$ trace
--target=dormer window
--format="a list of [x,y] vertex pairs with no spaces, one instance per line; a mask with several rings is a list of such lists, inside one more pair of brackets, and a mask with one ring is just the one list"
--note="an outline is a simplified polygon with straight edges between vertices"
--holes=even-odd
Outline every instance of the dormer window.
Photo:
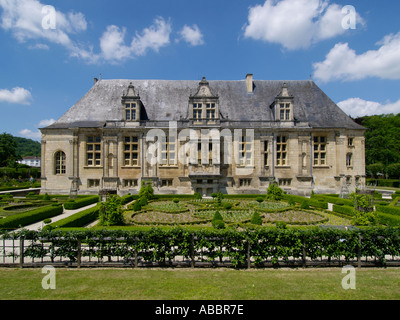
[[280,120],[283,121],[287,121],[291,120],[291,104],[289,103],[280,103]]
[[293,113],[293,96],[290,95],[288,91],[287,85],[285,82],[282,87],[282,91],[281,92],[275,99],[275,119],[281,121],[293,121],[294,118]]
[[189,103],[189,118],[192,119],[194,124],[215,124],[219,118],[219,114],[218,103],[219,99],[217,95],[214,95],[211,91],[208,80],[207,82],[205,78],[203,78],[199,85],[196,95],[190,96]]
[[129,86],[128,85],[127,93],[122,95],[122,103],[124,107],[125,110],[124,115],[124,120],[127,121],[140,121],[141,117],[140,112],[141,107],[141,103],[139,95],[135,93],[135,89],[131,82]]
[[129,121],[133,121],[137,120],[137,116],[136,103],[126,103],[125,106],[126,117],[125,120]]

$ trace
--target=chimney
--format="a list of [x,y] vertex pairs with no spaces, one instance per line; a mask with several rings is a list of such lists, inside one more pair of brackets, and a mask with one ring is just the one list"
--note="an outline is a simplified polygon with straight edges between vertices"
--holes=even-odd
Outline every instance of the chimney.
[[247,74],[246,77],[247,92],[249,93],[253,93],[253,74]]
[[98,81],[98,79],[96,78],[94,78],[94,83],[95,85]]

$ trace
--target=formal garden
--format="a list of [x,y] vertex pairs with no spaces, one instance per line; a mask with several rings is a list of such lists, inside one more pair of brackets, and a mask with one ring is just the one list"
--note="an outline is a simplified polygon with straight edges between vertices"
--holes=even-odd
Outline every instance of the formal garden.
[[[313,195],[309,198],[286,194],[277,185],[271,185],[265,195],[225,195],[217,193],[208,198],[202,198],[199,194],[189,195],[155,195],[151,186],[143,185],[138,195],[111,196],[101,202],[99,196],[78,196],[75,200],[66,196],[29,194],[25,197],[14,197],[8,193],[0,198],[0,227],[3,233],[1,240],[0,264],[28,266],[49,263],[57,265],[78,266],[94,265],[99,266],[185,266],[189,267],[202,266],[260,267],[273,266],[335,266],[347,264],[362,266],[400,265],[400,208],[398,204],[400,193],[394,193],[391,199],[382,199],[380,193],[362,194],[352,194],[346,200],[336,195]],[[63,220],[51,221],[56,217],[66,212],[74,212]],[[39,231],[23,228],[41,221]]]

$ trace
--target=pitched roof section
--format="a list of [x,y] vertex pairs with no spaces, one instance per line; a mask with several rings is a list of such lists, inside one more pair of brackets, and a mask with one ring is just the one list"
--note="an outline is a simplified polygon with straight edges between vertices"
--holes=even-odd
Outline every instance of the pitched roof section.
[[[218,81],[208,81],[211,90],[219,99],[219,108],[222,118],[234,121],[256,121],[275,122],[272,111],[271,106],[282,91],[282,86],[286,83],[289,94],[293,97],[294,115],[295,121],[308,122],[310,127],[319,128],[333,128],[364,129],[350,119],[312,80],[300,81],[274,81],[254,80],[254,92],[248,94],[246,80],[230,81]],[[81,99],[53,124],[46,128],[97,127],[101,126],[107,121],[123,121],[124,109],[121,103],[121,98],[126,92],[131,82],[134,87],[136,94],[139,95],[147,114],[147,118],[152,121],[177,121],[188,118],[189,97],[196,94],[199,86],[199,81],[171,80],[99,80]]]

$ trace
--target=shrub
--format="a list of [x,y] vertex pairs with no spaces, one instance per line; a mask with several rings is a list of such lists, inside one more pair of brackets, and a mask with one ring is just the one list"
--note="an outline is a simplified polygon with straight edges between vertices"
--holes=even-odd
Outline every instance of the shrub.
[[46,192],[43,197],[43,200],[50,200],[50,197]]
[[276,228],[281,229],[287,229],[287,226],[285,222],[281,221],[277,221],[275,224]]
[[71,199],[64,203],[64,208],[68,210],[72,210],[76,209],[95,203],[99,201],[99,196],[89,196],[87,197],[82,198],[75,200],[73,200]]
[[32,210],[22,213],[17,214],[0,220],[0,228],[9,229],[14,229],[23,226],[29,225],[45,219],[53,217],[62,213],[63,211],[62,206],[47,206],[41,208]]
[[132,209],[136,212],[141,210],[142,206],[139,200],[139,199],[135,201],[133,205]]
[[202,199],[202,197],[200,193],[197,192],[195,193],[194,194],[195,199]]
[[149,200],[155,199],[154,198],[154,191],[152,187],[151,182],[146,182],[142,181],[140,190],[138,194],[139,198],[145,197],[146,198]]
[[179,199],[178,198],[174,198],[173,201],[175,203],[179,203]]
[[121,202],[120,197],[116,195],[111,195],[113,196],[108,197],[106,201],[100,204],[99,211],[100,225],[111,226],[119,225],[123,224],[123,214],[121,206]]
[[217,197],[217,193],[213,192],[215,193],[211,193],[211,197],[216,198]]
[[44,229],[62,228],[73,227],[83,227],[89,223],[90,223],[95,220],[98,219],[99,213],[99,205],[96,206],[79,212],[73,215],[68,217],[52,223],[46,226],[45,227]]
[[255,211],[252,217],[250,222],[253,224],[258,225],[262,225],[262,220],[258,212],[256,211]]
[[51,223],[51,219],[49,218],[47,218],[43,220],[43,223],[47,224]]
[[266,198],[270,200],[280,201],[283,197],[283,193],[282,189],[277,186],[277,184],[273,183],[274,184],[270,184],[267,190],[267,193]]
[[225,223],[224,225],[223,219],[219,211],[216,211],[212,220],[212,225],[214,228],[221,229],[225,228]]
[[310,207],[308,201],[303,201],[301,204],[301,209],[310,209]]
[[264,198],[262,197],[257,197],[256,200],[257,202],[262,203],[264,200]]
[[233,206],[231,202],[224,202],[223,205],[224,209],[228,210],[232,208],[232,206]]

